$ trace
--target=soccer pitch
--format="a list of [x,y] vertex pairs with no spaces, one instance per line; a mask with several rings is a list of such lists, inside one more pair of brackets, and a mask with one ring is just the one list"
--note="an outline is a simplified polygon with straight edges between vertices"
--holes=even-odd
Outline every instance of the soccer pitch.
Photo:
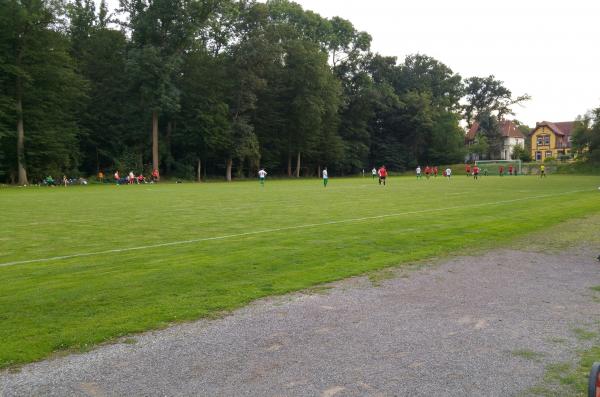
[[544,180],[534,177],[482,177],[478,182],[459,174],[449,181],[442,177],[418,180],[411,177],[391,177],[386,188],[369,178],[332,179],[325,190],[320,180],[268,181],[263,189],[257,182],[74,187],[64,188],[10,188],[0,190],[0,205],[3,210],[0,233],[0,367],[33,361],[65,349],[85,350],[98,343],[127,334],[165,326],[173,322],[213,315],[245,304],[260,297],[284,293],[386,267],[453,253],[467,253],[505,243],[528,233],[571,218],[600,213],[600,176],[551,176]]

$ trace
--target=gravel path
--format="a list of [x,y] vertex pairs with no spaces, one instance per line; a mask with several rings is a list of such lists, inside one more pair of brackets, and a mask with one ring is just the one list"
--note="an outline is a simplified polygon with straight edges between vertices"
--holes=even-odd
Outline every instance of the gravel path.
[[600,285],[600,265],[589,248],[559,256],[510,250],[498,250],[474,257],[462,257],[410,272],[397,270],[394,278],[382,280],[375,285],[365,277],[338,282],[324,293],[297,294],[260,301],[219,320],[203,320],[137,336],[134,344],[120,343],[101,347],[90,353],[59,358],[26,366],[18,373],[0,372],[0,391],[4,396],[29,395],[151,396],[155,395],[234,396],[244,395],[287,396],[352,396],[356,395],[407,396],[503,396],[519,394],[540,381],[547,363],[574,360],[573,351],[584,343],[577,338],[573,329],[589,327],[600,319],[600,304],[589,287]]

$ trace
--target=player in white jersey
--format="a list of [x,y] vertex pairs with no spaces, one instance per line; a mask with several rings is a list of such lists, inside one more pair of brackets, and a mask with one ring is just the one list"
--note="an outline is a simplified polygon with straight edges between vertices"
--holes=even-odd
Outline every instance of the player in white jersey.
[[262,186],[264,186],[265,180],[267,173],[264,169],[265,168],[261,168],[258,173],[260,184]]
[[417,165],[416,172],[417,179],[420,179],[421,177],[421,168],[422,167],[418,166]]
[[325,167],[322,172],[323,181],[324,185],[324,187],[327,187],[328,181],[328,172],[326,167]]
[[447,168],[445,172],[446,176],[448,179],[449,180],[450,180],[452,171],[450,168]]

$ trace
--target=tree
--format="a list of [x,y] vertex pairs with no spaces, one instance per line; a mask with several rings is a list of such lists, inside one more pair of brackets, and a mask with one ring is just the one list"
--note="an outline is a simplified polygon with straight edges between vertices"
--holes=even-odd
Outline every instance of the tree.
[[[139,114],[137,102],[128,90],[129,82],[126,72],[127,42],[123,32],[97,26],[87,40],[84,54],[79,67],[83,75],[89,82],[89,99],[80,117],[83,132],[80,141],[83,170],[89,173],[96,173],[105,168],[123,164],[123,158],[131,154],[139,158],[143,152],[144,136],[138,132],[143,130],[143,119]],[[138,160],[136,168],[140,170],[142,161]]]
[[479,159],[489,153],[489,146],[487,138],[484,134],[478,133],[475,138],[472,144],[468,148],[469,153],[472,158]]
[[124,32],[107,28],[108,17],[105,1],[101,2],[99,11],[96,16],[94,4],[91,0],[77,0],[66,7],[70,22],[68,28],[71,38],[71,51],[76,62],[78,71],[87,80],[89,87],[88,100],[82,104],[78,117],[80,128],[79,142],[81,151],[81,170],[88,174],[93,174],[108,167],[126,166],[141,170],[143,162],[140,158],[143,151],[142,138],[139,133],[131,133],[141,129],[136,103],[127,90],[128,84],[125,68],[127,53],[127,39]]
[[572,140],[573,150],[577,152],[582,159],[596,163],[600,163],[600,107],[590,111],[583,116],[579,116],[577,119],[575,128],[572,135]]
[[289,104],[289,110],[287,123],[289,151],[288,164],[288,174],[290,174],[292,154],[295,154],[296,160],[295,177],[300,176],[302,154],[310,155],[318,145],[319,135],[323,134],[331,136],[333,128],[337,131],[337,112],[339,104],[339,84],[333,77],[327,63],[326,55],[313,43],[298,40],[290,42],[286,47],[285,68],[287,72],[286,78],[288,90],[285,95]]
[[384,163],[393,168],[401,169],[412,168],[419,164],[429,164],[454,161],[463,157],[464,151],[463,147],[464,137],[458,123],[459,117],[459,101],[462,92],[461,77],[439,61],[423,55],[409,55],[402,64],[396,66],[396,59],[377,56],[373,57],[368,69],[382,98],[386,98],[376,112],[376,116],[372,121],[372,161],[376,163]]
[[459,115],[451,112],[437,113],[433,119],[433,124],[430,141],[426,155],[427,162],[431,164],[453,164],[463,162],[466,152],[464,144],[464,132],[459,125]]
[[227,77],[227,63],[229,59],[225,54],[216,54],[203,48],[199,48],[185,55],[181,80],[179,85],[187,88],[182,92],[181,105],[181,111],[178,118],[179,126],[173,138],[173,154],[184,163],[176,163],[176,169],[195,169],[196,180],[200,181],[202,177],[202,163],[206,172],[207,160],[219,160],[218,157],[225,155],[219,152],[229,144],[227,138],[230,132],[231,126],[229,107],[227,103],[227,95],[231,90],[230,81]]
[[479,114],[478,118],[479,120],[479,128],[480,134],[485,135],[488,149],[485,155],[490,159],[498,158],[499,157],[503,147],[503,139],[498,118],[494,115],[488,112]]
[[[69,54],[69,42],[62,29],[61,11],[62,3],[39,0],[23,1],[9,0],[0,3],[0,41],[4,47],[0,61],[4,76],[1,81],[3,85],[2,106],[3,121],[16,126],[15,142],[16,150],[16,171],[18,183],[23,185],[28,183],[28,172],[35,178],[41,178],[43,173],[48,171],[59,172],[76,169],[78,159],[77,140],[78,128],[75,115],[76,109],[85,91],[85,86],[75,70],[75,65]],[[3,130],[9,130],[5,124]]]
[[528,150],[524,147],[520,145],[515,145],[513,148],[512,154],[511,155],[512,159],[518,159],[524,162],[528,162],[532,161],[530,151]]
[[463,106],[464,116],[470,128],[475,121],[479,121],[480,116],[489,114],[494,116],[499,120],[503,120],[504,116],[509,115],[513,115],[512,106],[519,104],[532,98],[526,94],[513,98],[512,93],[509,89],[505,87],[503,82],[491,75],[485,78],[477,77],[472,77],[465,80],[465,97],[466,105]]
[[152,123],[152,159],[153,169],[159,169],[159,116],[161,112],[172,113],[179,111],[180,91],[175,82],[179,74],[183,55],[205,22],[214,5],[212,1],[199,2],[191,0],[120,0],[122,10],[128,13],[129,21],[125,24],[131,31],[133,48],[129,51],[128,70],[130,79],[133,83],[132,89],[140,94],[140,98],[143,108],[151,113]]

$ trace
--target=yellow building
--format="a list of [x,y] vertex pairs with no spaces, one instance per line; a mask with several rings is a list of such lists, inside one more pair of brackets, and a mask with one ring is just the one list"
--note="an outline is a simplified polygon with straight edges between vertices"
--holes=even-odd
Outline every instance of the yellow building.
[[545,121],[538,123],[530,135],[531,143],[531,156],[536,161],[542,161],[548,158],[558,159],[561,156],[571,154],[571,134],[574,128],[575,122],[550,122]]

